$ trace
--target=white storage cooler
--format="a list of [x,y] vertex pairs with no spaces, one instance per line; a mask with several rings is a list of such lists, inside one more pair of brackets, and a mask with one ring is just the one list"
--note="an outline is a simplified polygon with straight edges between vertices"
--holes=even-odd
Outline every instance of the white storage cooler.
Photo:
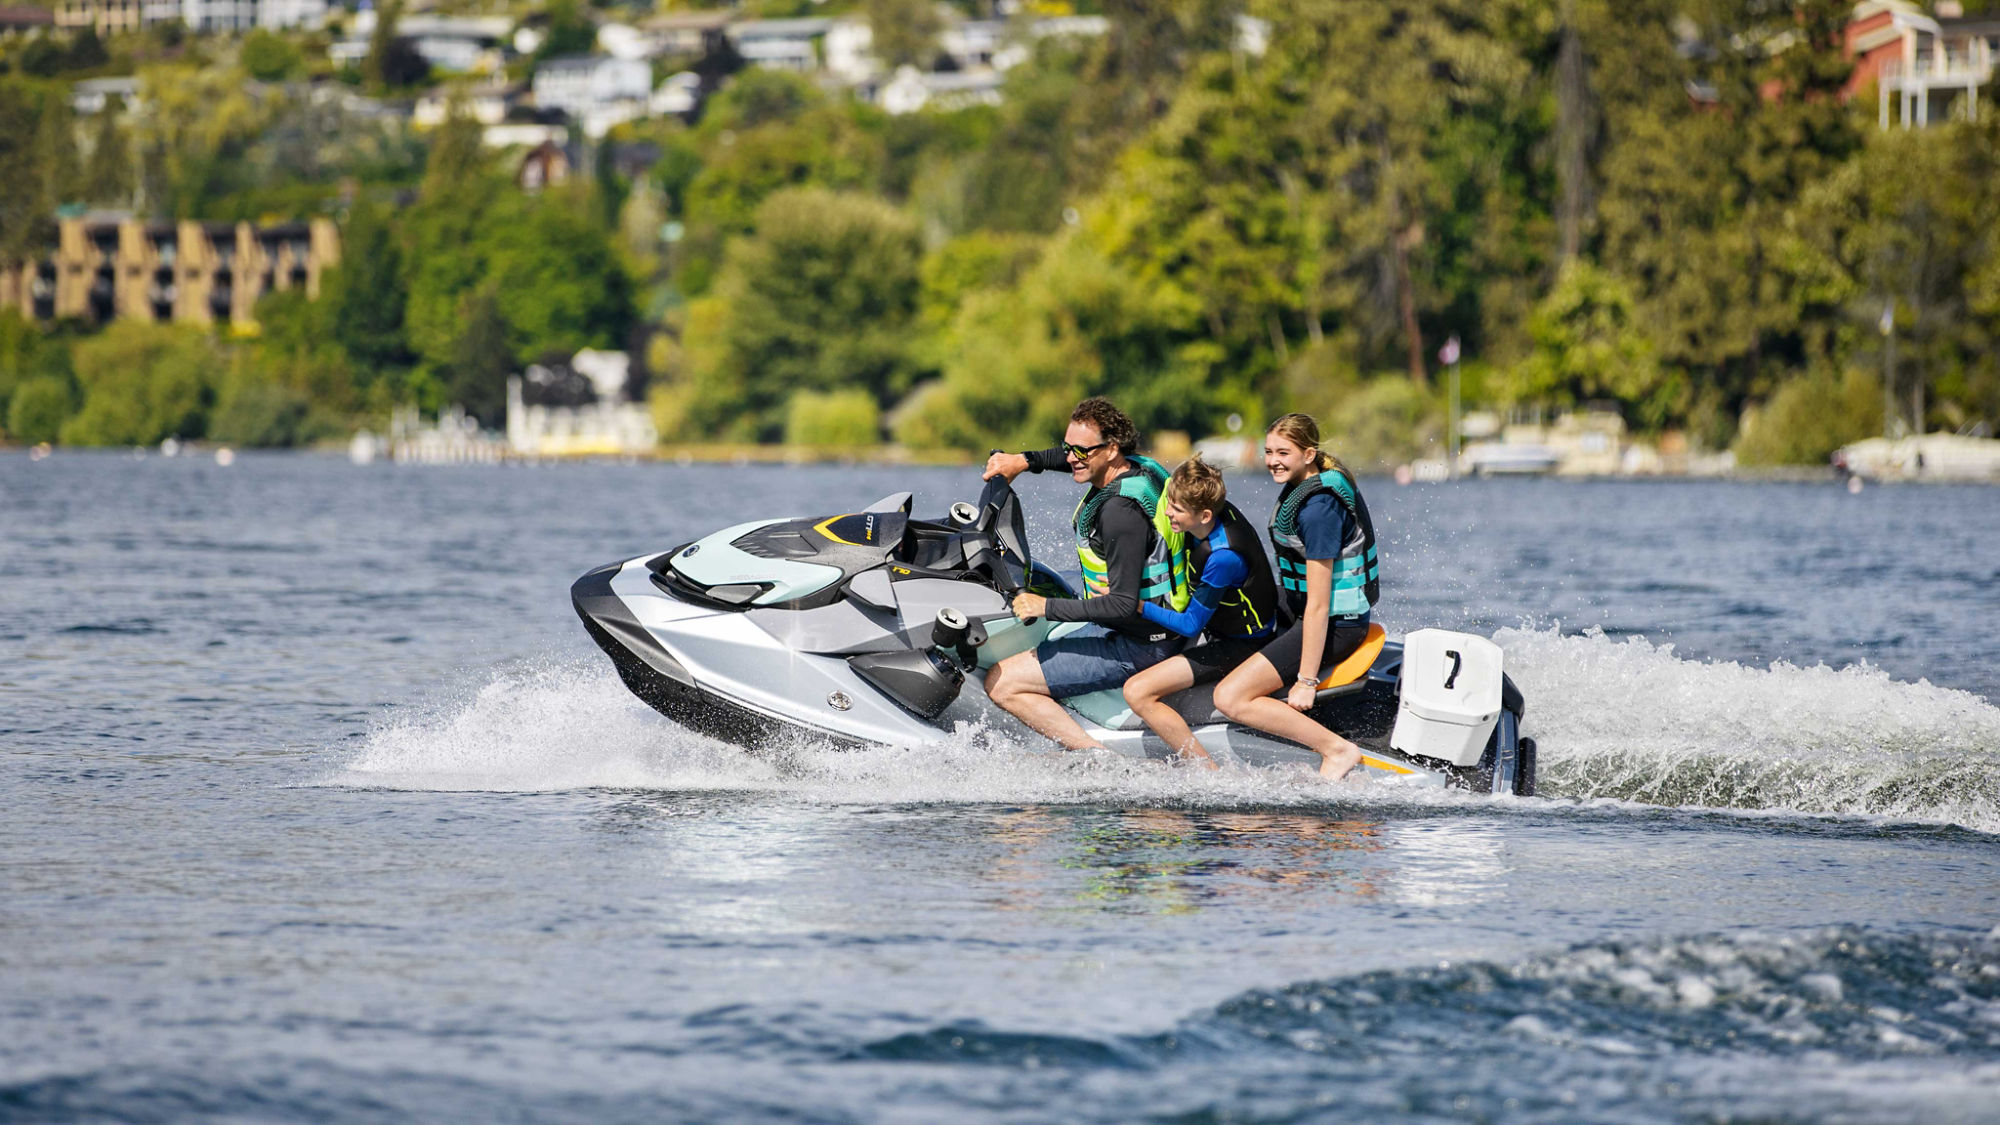
[[1400,702],[1390,746],[1401,752],[1445,761],[1460,767],[1478,764],[1502,709],[1502,650],[1490,640],[1475,635],[1438,629],[1423,629],[1405,636],[1399,688]]

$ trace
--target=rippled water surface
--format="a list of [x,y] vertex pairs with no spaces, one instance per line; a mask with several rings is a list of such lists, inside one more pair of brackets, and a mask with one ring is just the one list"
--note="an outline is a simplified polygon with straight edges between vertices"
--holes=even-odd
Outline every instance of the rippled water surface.
[[[567,585],[581,571],[760,514],[835,513],[909,487],[926,513],[976,490],[967,471],[629,466],[416,469],[249,455],[227,470],[196,459],[0,456],[0,1120],[1187,1120],[1992,1121],[2000,1089],[2000,491],[1689,483],[1468,483],[1368,490],[1385,542],[1386,625],[1473,628],[1502,642],[1541,746],[1543,798],[1500,801],[1318,783],[1302,772],[1206,774],[1061,755],[997,722],[921,750],[735,749],[682,732],[629,697],[568,610]],[[1073,486],[1039,479],[1025,486],[1038,548],[1057,558]],[[1271,487],[1232,477],[1239,503],[1261,516]]]

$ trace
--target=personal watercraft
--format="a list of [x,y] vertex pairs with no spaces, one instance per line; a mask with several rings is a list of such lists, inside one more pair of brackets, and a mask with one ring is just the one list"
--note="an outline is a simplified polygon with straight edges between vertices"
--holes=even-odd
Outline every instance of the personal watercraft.
[[[667,550],[597,567],[572,584],[573,607],[630,690],[668,718],[699,732],[752,748],[790,737],[847,745],[920,745],[937,741],[958,723],[1002,714],[983,697],[983,670],[1074,625],[1018,621],[1007,608],[1017,590],[1073,598],[1069,582],[1029,553],[1019,501],[1006,481],[995,478],[976,503],[956,502],[942,520],[913,519],[911,493],[893,494],[855,513],[745,522]],[[1519,733],[1524,699],[1502,670],[1502,651],[1487,638],[1432,628],[1393,643],[1374,625],[1360,651],[1325,670],[1312,717],[1362,746],[1368,774],[1494,793],[1534,793],[1535,743]],[[1315,752],[1230,721],[1213,709],[1210,684],[1168,698],[1215,757],[1255,766],[1319,763]],[[1165,759],[1172,753],[1111,690],[1061,701],[1090,735],[1121,755]]]

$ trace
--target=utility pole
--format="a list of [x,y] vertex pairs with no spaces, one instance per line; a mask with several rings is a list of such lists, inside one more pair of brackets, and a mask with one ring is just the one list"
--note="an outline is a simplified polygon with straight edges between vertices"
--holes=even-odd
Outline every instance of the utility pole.
[[1461,348],[1458,336],[1454,333],[1439,351],[1439,360],[1447,367],[1449,392],[1447,443],[1447,478],[1455,478],[1458,471],[1461,430],[1460,369]]
[[1877,327],[1884,339],[1883,400],[1883,437],[1889,441],[1894,439],[1893,427],[1896,414],[1895,387],[1895,362],[1894,301],[1886,302]]

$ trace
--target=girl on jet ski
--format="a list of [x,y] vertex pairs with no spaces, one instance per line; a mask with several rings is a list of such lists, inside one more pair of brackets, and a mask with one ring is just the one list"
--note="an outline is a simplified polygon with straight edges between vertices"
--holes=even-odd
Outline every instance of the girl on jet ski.
[[1230,720],[1298,743],[1322,755],[1321,775],[1330,779],[1344,778],[1361,760],[1360,747],[1309,718],[1320,683],[1319,671],[1353,653],[1366,640],[1371,611],[1379,599],[1379,567],[1373,523],[1351,472],[1321,449],[1319,426],[1309,414],[1292,413],[1275,420],[1267,430],[1264,453],[1267,470],[1283,486],[1269,529],[1277,560],[1283,633],[1223,679],[1214,692],[1215,706]]

